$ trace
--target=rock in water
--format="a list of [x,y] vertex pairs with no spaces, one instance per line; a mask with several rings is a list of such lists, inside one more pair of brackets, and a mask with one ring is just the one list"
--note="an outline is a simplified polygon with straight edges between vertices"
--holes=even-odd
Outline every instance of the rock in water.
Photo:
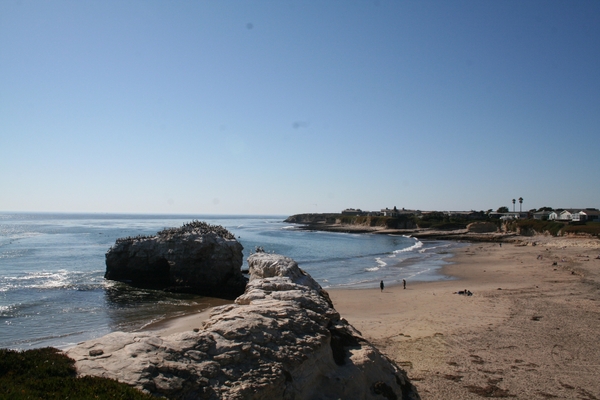
[[170,228],[162,230],[154,236],[143,236],[123,238],[117,240],[114,246],[110,248],[106,254],[106,279],[125,282],[138,287],[190,292],[209,296],[234,298],[244,292],[247,280],[240,271],[243,261],[242,246],[229,231],[220,226],[215,226],[199,221],[194,221],[179,228]]
[[104,337],[79,344],[66,353],[74,359],[79,374],[113,378],[154,394],[174,398],[197,399],[334,399],[342,398],[415,400],[421,398],[405,373],[369,343],[334,309],[326,292],[290,258],[266,253],[257,253],[249,257],[251,278],[244,294],[236,299],[234,304],[216,307],[198,332],[192,331],[160,337],[150,333],[131,333],[115,332]]

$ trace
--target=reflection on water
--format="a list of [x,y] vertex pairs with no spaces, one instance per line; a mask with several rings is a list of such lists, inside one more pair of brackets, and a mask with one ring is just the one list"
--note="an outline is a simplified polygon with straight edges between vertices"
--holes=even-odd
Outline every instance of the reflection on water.
[[135,288],[119,282],[110,282],[105,289],[106,314],[110,331],[136,331],[151,323],[169,317],[183,315],[195,311],[204,304],[210,305],[210,298],[197,295],[181,293],[171,293],[158,290],[154,290]]

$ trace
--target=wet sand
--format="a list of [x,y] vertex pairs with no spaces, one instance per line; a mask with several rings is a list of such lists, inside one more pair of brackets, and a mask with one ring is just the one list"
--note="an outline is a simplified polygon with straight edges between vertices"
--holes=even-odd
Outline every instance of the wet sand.
[[166,336],[171,334],[183,332],[202,328],[202,322],[209,317],[212,309],[217,306],[232,304],[233,300],[220,299],[218,298],[204,297],[202,304],[198,305],[195,309],[181,316],[177,316],[156,321],[145,326],[141,331],[150,331],[162,336]]

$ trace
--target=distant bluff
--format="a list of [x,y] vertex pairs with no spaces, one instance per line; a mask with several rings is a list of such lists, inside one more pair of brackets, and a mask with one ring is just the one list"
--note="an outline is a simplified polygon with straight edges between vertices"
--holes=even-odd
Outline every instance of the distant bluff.
[[338,213],[309,213],[305,214],[297,214],[290,216],[284,220],[284,222],[304,225],[304,229],[310,229],[330,231],[344,231],[345,227],[353,227],[352,231],[357,232],[357,228],[362,228],[364,232],[371,232],[378,229],[416,229],[418,228],[412,216],[404,215],[392,217],[388,216],[362,215],[346,215]]
[[243,293],[247,282],[241,271],[243,261],[242,246],[231,232],[221,226],[208,224],[200,221],[193,221],[178,228],[168,228],[158,232],[153,236],[143,236],[119,238],[106,254],[106,279],[124,282],[137,287],[194,293],[213,297],[234,298]]

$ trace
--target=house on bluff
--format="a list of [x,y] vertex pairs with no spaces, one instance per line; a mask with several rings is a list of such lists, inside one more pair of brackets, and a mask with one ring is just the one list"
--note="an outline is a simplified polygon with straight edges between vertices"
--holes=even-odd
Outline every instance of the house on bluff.
[[558,210],[550,212],[548,216],[548,220],[560,222],[575,222],[600,221],[600,210],[593,208],[586,208],[584,209],[568,209]]

